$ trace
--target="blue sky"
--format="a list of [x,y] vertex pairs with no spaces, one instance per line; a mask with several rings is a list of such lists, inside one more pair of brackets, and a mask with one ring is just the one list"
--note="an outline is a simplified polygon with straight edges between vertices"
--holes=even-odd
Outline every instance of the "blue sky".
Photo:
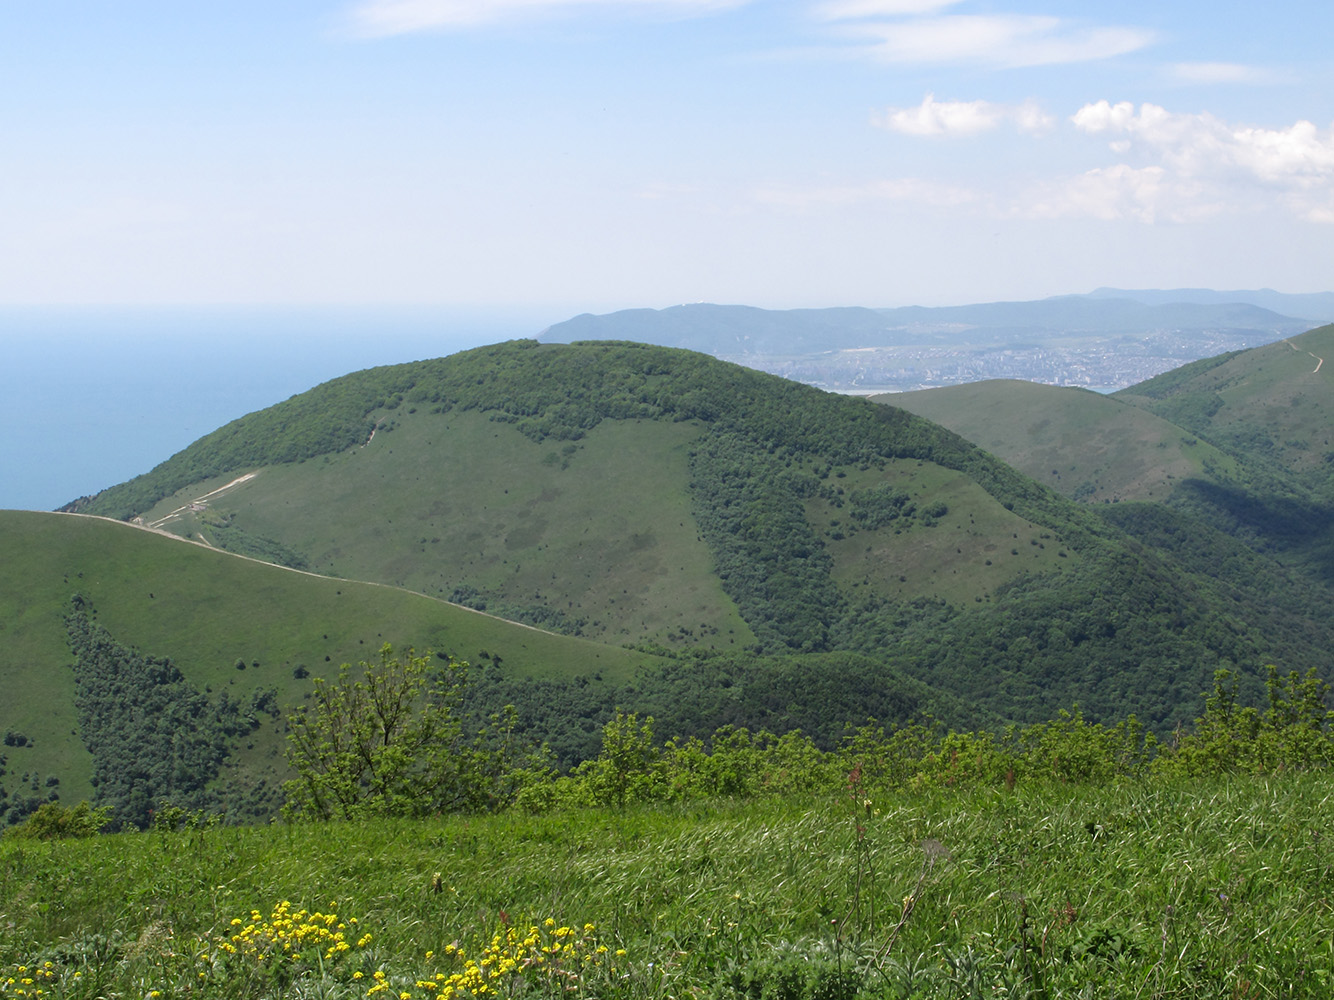
[[0,0],[0,304],[421,304],[548,311],[552,322],[576,312],[705,300],[771,306],[946,304],[1086,291],[1098,286],[1329,289],[1334,246],[1334,10],[1329,3],[1057,2],[1050,0],[300,0],[219,3]]

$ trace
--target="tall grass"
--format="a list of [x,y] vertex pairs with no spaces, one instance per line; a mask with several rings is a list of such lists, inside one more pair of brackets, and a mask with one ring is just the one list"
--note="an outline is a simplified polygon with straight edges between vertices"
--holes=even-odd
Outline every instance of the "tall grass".
[[[12,970],[51,968],[45,996],[238,996],[362,996],[381,980],[394,994],[443,995],[429,983],[449,946],[481,956],[505,928],[591,927],[588,964],[572,979],[542,979],[531,965],[493,983],[498,991],[635,997],[810,998],[977,996],[1328,996],[1334,962],[1334,857],[1327,835],[1334,790],[1320,774],[1268,778],[1158,779],[1099,788],[1033,785],[1015,790],[937,790],[871,794],[869,807],[846,796],[710,802],[412,822],[195,829],[44,843],[0,839],[0,997],[16,996]],[[338,962],[272,963],[269,970],[218,947],[253,910],[267,915],[279,901],[349,920],[371,940]]]

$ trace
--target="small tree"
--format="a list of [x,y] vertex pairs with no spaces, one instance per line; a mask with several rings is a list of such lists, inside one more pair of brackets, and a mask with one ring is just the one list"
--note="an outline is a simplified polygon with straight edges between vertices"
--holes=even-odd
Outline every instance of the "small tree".
[[627,802],[653,799],[656,773],[660,760],[659,750],[653,743],[653,717],[648,717],[641,723],[636,713],[625,714],[618,709],[616,715],[604,726],[601,752],[598,758],[583,762],[575,772],[584,782],[590,797],[594,802],[623,809]]
[[288,760],[298,776],[285,784],[287,816],[326,819],[389,815],[419,815],[465,807],[473,791],[469,774],[473,761],[464,740],[457,712],[467,680],[467,663],[455,660],[437,661],[429,654],[417,657],[410,647],[401,658],[385,643],[378,664],[360,663],[361,677],[352,677],[352,668],[344,663],[334,684],[316,678],[313,705],[300,707],[289,719]]

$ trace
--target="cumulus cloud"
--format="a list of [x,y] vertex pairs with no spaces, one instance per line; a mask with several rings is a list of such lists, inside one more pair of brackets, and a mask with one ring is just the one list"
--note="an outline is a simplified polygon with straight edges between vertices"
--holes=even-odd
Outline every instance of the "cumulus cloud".
[[906,108],[888,108],[885,113],[874,119],[875,124],[892,131],[915,136],[950,136],[969,135],[994,129],[1008,121],[1022,132],[1037,133],[1049,130],[1055,121],[1034,102],[1026,102],[1021,105],[1005,105],[982,100],[968,101],[936,101],[933,94],[928,93],[920,105]]
[[1201,177],[1238,174],[1272,184],[1313,188],[1334,186],[1334,135],[1303,119],[1281,130],[1230,125],[1210,114],[1173,113],[1158,105],[1144,103],[1137,109],[1127,101],[1115,105],[1102,101],[1082,107],[1071,119],[1077,129],[1089,134],[1123,137],[1133,147],[1160,158],[1184,176]]
[[[1156,171],[1153,191],[1129,199],[1141,208],[1123,213],[1143,218],[1147,204],[1175,219],[1244,208],[1263,209],[1274,201],[1310,221],[1330,221],[1334,208],[1334,133],[1304,120],[1278,129],[1229,124],[1208,113],[1175,113],[1155,104],[1110,103],[1104,100],[1081,107],[1070,119],[1077,130],[1092,136],[1107,137],[1111,151],[1119,156],[1136,157],[1145,165],[1137,169],[1125,163],[1110,169],[1123,179]],[[1128,203],[1126,196],[1107,197],[1112,210]]]
[[354,31],[364,36],[377,37],[433,30],[455,30],[526,17],[569,13],[578,9],[599,8],[606,10],[661,12],[695,15],[740,6],[750,0],[364,0],[350,11],[349,19]]

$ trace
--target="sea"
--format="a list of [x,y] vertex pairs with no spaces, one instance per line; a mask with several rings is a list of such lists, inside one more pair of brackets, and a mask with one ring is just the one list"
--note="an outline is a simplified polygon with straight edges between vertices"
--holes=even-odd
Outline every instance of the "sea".
[[516,307],[469,309],[437,307],[0,307],[0,509],[52,510],[148,471],[204,435],[238,417],[269,406],[338,376],[372,367],[438,357],[490,343],[533,336],[571,314]]

